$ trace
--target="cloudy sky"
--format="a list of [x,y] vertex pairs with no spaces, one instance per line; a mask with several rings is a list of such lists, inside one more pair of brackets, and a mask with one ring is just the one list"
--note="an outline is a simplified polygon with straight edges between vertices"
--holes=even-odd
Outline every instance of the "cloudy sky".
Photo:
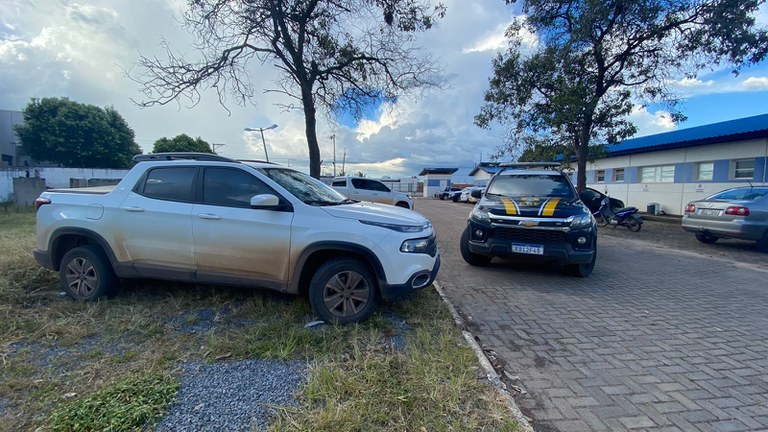
[[[265,127],[276,123],[278,128],[265,132],[270,160],[307,171],[307,153],[301,109],[287,110],[278,106],[292,102],[274,93],[260,94],[246,107],[228,104],[226,109],[220,106],[214,94],[205,93],[199,104],[191,108],[184,104],[140,109],[131,100],[140,98],[139,85],[125,77],[124,70],[130,70],[141,55],[162,55],[160,41],[166,38],[173,49],[190,54],[192,38],[179,27],[178,19],[184,0],[1,0],[0,5],[0,109],[22,110],[31,98],[60,97],[98,106],[113,106],[127,120],[144,152],[150,152],[154,140],[184,133],[217,144],[220,155],[248,159],[265,157],[259,133],[243,132],[245,127]],[[320,116],[318,127],[324,173],[332,173],[333,148],[332,133],[336,138],[336,158],[339,171],[346,150],[346,172],[361,171],[372,177],[388,176],[397,177],[417,175],[423,167],[459,167],[464,174],[482,159],[487,161],[504,139],[502,132],[482,130],[473,125],[473,118],[479,111],[491,68],[491,57],[505,48],[504,31],[516,12],[502,0],[442,0],[447,7],[447,17],[421,38],[420,45],[440,62],[449,80],[447,88],[414,100],[402,98],[373,118],[350,126],[333,124]],[[736,77],[724,70],[707,71],[696,79],[681,80],[678,87],[689,97],[683,108],[690,120],[675,127],[662,112],[639,108],[631,115],[643,135],[743,117],[768,113],[768,62],[746,70]],[[276,70],[268,65],[252,73],[257,89],[274,88]],[[757,21],[768,26],[768,9],[763,5]]]

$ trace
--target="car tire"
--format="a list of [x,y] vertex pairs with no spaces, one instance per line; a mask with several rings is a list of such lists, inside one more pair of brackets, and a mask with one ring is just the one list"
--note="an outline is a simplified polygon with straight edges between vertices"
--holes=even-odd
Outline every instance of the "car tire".
[[115,293],[118,285],[118,280],[105,254],[98,246],[86,245],[73,248],[66,253],[60,263],[59,270],[61,284],[67,294],[75,300],[86,301],[94,301],[100,298],[109,296]]
[[596,215],[598,216],[595,216],[596,223],[598,227],[604,227],[608,225],[608,221],[607,220],[604,216],[600,215]]
[[309,291],[309,301],[315,314],[324,321],[335,324],[347,324],[362,321],[370,317],[376,307],[378,298],[378,290],[377,281],[369,267],[361,261],[355,259],[342,258],[329,260],[318,268],[310,282]]
[[698,241],[706,244],[710,244],[715,243],[718,239],[717,237],[702,233],[696,233],[695,236]]
[[594,253],[592,259],[589,263],[579,264],[574,264],[566,265],[565,268],[568,273],[574,276],[585,278],[591,275],[595,265],[597,253],[597,245],[596,240],[593,246]]
[[460,251],[463,258],[466,262],[473,266],[484,266],[489,264],[493,257],[473,253],[469,248],[469,241],[470,237],[469,226],[464,231],[461,237],[460,244]]

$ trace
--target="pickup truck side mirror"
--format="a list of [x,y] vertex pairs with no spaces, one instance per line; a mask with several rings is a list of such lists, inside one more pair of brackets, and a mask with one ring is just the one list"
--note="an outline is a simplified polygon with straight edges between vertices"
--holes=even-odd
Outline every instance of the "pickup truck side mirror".
[[279,198],[277,196],[270,194],[262,194],[251,197],[250,204],[251,208],[256,209],[275,209],[279,206],[280,202]]
[[472,190],[471,193],[470,193],[473,198],[478,198],[476,199],[482,198],[482,191],[478,189],[474,189],[476,190]]

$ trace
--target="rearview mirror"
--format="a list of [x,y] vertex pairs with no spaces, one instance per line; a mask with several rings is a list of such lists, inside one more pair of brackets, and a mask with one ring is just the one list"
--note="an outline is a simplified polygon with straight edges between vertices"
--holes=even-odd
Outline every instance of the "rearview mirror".
[[476,189],[471,191],[471,196],[474,198],[478,198],[478,199],[482,197],[482,191],[478,189]]

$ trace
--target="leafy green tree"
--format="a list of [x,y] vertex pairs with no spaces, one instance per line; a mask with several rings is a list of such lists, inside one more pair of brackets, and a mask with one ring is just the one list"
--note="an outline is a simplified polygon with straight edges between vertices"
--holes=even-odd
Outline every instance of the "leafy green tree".
[[170,139],[164,137],[156,140],[153,146],[153,153],[170,152],[191,152],[214,153],[210,145],[199,137],[194,139],[185,134],[182,134]]
[[[675,77],[695,78],[698,73],[711,65],[728,65],[737,70],[763,60],[768,50],[768,31],[756,27],[754,15],[763,0],[527,0],[522,7],[525,17],[512,24],[506,33],[510,39],[510,49],[493,60],[493,73],[481,112],[475,118],[476,125],[487,128],[494,120],[509,126],[512,147],[525,142],[528,136],[567,144],[576,156],[578,167],[577,186],[581,191],[586,185],[586,165],[592,144],[613,144],[633,135],[637,128],[626,119],[634,104],[658,103],[669,111],[674,121],[684,121],[685,117],[679,108],[680,97],[674,89]],[[531,33],[539,40],[539,48],[530,54],[525,53],[524,43]]]
[[24,151],[37,161],[46,161],[69,167],[88,168],[125,168],[131,166],[133,156],[142,152],[134,140],[134,133],[120,114],[111,107],[103,108],[71,101],[66,98],[32,99],[23,111],[24,123],[15,126],[15,130],[19,138]]
[[168,61],[143,56],[139,62],[139,75],[132,77],[142,85],[147,100],[139,103],[143,106],[162,105],[183,97],[197,104],[202,90],[213,88],[222,102],[231,94],[243,105],[256,95],[247,75],[253,71],[253,63],[273,65],[282,73],[274,88],[267,90],[285,94],[303,107],[308,148],[310,175],[320,177],[320,153],[316,131],[316,119],[318,107],[328,114],[341,111],[361,116],[365,106],[373,101],[392,99],[416,89],[437,85],[435,62],[416,48],[414,34],[431,28],[445,13],[444,5],[429,6],[429,0],[295,0],[196,0],[191,2],[183,20],[186,28],[198,38],[195,47],[202,59],[189,61],[168,49]]

